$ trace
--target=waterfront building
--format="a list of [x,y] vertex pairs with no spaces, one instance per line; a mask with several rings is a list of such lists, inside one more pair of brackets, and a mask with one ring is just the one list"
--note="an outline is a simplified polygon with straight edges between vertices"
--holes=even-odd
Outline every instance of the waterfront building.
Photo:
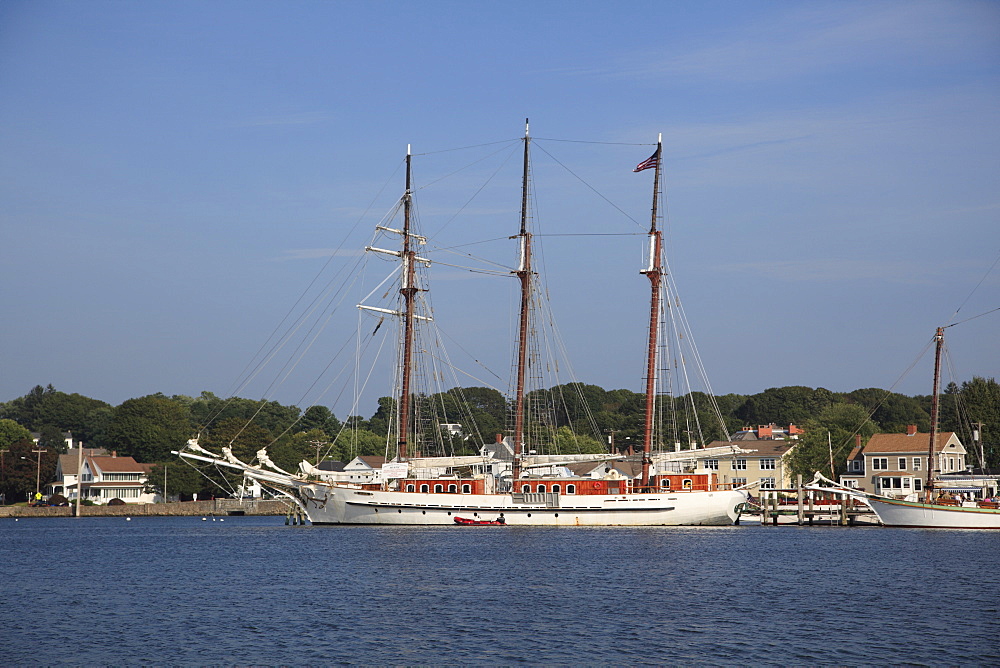
[[[857,443],[847,459],[847,472],[840,476],[840,483],[846,486],[872,492],[876,494],[898,498],[921,492],[927,478],[928,456],[930,434],[918,433],[915,425],[908,425],[906,433],[898,434],[875,434],[863,445]],[[936,438],[933,467],[942,476],[967,470],[966,451],[955,432],[940,432]]]
[[102,506],[115,498],[127,503],[152,503],[162,501],[159,496],[145,490],[151,465],[136,462],[132,457],[118,456],[116,452],[109,454],[104,449],[84,449],[82,471],[78,470],[80,452],[75,449],[59,457],[56,472],[56,480],[46,488],[46,495],[61,494],[73,503],[76,499],[77,490],[82,488],[82,499]]
[[740,450],[722,457],[710,457],[698,459],[699,469],[706,469],[718,475],[720,482],[737,488],[749,484],[758,483],[757,489],[762,491],[791,488],[793,484],[787,458],[797,444],[797,439],[779,439],[715,441],[709,444],[708,449],[729,446]]

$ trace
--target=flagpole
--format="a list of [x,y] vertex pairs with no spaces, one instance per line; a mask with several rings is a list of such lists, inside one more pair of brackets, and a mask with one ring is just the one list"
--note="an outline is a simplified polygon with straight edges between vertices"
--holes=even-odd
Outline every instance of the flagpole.
[[641,272],[649,278],[651,290],[646,373],[646,399],[640,481],[639,488],[648,490],[652,448],[657,372],[657,351],[662,275],[662,233],[657,229],[659,188],[661,170],[662,134],[659,134],[655,154],[636,167],[635,171],[640,171],[650,168],[655,168],[652,199],[651,222],[649,237],[649,260],[646,271]]

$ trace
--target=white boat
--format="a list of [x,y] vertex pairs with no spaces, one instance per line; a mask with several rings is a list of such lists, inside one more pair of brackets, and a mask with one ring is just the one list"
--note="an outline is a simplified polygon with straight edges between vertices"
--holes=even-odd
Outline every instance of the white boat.
[[905,500],[854,491],[856,496],[864,499],[874,511],[884,526],[893,527],[946,528],[955,529],[1000,529],[1000,504],[993,502],[961,501],[944,497],[934,498],[934,489],[941,486],[935,474],[935,466],[931,464],[936,461],[939,451],[937,447],[941,360],[944,343],[944,327],[939,327],[935,333],[936,349],[931,414],[931,428],[928,450],[927,479],[923,489],[924,500],[919,500],[915,494]]
[[878,516],[883,525],[894,527],[950,528],[955,529],[1000,529],[1000,509],[995,503],[984,507],[974,502],[954,506],[923,502],[899,500],[873,495],[867,495],[866,500]]
[[[613,454],[536,455],[527,433],[526,383],[529,366],[529,336],[534,327],[530,308],[536,275],[532,265],[532,236],[528,224],[529,152],[531,140],[526,126],[523,147],[521,226],[517,236],[520,252],[518,268],[512,272],[521,282],[513,405],[513,428],[507,452],[498,441],[495,451],[484,447],[478,456],[428,458],[414,455],[416,426],[412,382],[417,328],[430,318],[417,312],[417,296],[428,288],[415,272],[430,261],[417,255],[414,247],[425,240],[411,230],[411,156],[407,153],[401,229],[378,228],[401,238],[401,249],[390,251],[368,246],[366,250],[394,257],[401,263],[397,308],[375,310],[397,318],[400,323],[397,406],[393,460],[364,480],[353,480],[346,474],[324,472],[304,462],[297,473],[284,472],[270,462],[265,451],[258,452],[256,464],[243,463],[226,450],[220,456],[205,450],[194,439],[179,456],[234,469],[293,500],[313,524],[455,525],[455,518],[492,522],[502,518],[505,525],[562,526],[642,526],[731,525],[737,521],[747,495],[719,484],[715,472],[671,469],[666,462],[678,454],[654,454],[654,419],[663,269],[661,231],[657,228],[661,148],[634,170],[655,169],[651,228],[648,235],[650,256],[643,273],[651,280],[651,302],[646,377],[646,418],[641,456],[632,458],[639,476],[627,476],[609,467],[604,476],[578,475],[568,469],[577,462],[607,462],[626,457]],[[542,468],[548,475],[531,474]]]

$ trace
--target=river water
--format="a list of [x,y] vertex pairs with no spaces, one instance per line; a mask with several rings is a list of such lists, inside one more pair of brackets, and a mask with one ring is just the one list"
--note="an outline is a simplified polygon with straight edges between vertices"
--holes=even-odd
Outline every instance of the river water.
[[742,526],[718,528],[290,527],[279,517],[230,517],[225,519],[137,518],[9,518],[0,521],[3,603],[0,607],[0,665],[537,665],[1000,665],[1000,532],[871,528]]

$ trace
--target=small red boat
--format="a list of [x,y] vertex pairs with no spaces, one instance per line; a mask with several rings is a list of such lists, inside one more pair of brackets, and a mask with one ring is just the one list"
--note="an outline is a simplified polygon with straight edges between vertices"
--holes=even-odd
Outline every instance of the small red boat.
[[454,522],[459,525],[505,525],[506,523],[502,515],[496,520],[481,520],[456,517],[454,518]]

